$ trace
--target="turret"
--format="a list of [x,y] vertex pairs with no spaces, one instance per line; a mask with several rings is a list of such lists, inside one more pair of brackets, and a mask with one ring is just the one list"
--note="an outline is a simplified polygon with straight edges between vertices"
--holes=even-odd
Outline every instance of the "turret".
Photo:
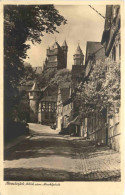
[[84,57],[83,53],[79,45],[79,43],[76,51],[74,55],[73,54],[74,58],[74,65],[83,65]]
[[53,45],[47,49],[47,56],[49,57],[50,56],[57,55],[59,51],[60,46],[59,45],[57,41],[55,41]]
[[77,88],[82,79],[83,79],[84,69],[85,66],[83,64],[84,60],[84,56],[82,51],[79,45],[80,44],[78,44],[75,54],[73,55],[74,59],[74,64],[72,66],[72,72],[71,70],[72,76],[72,90],[73,94],[74,92]]
[[40,91],[36,82],[34,82],[34,83],[31,90],[29,92],[30,108],[30,121],[33,122],[37,122],[38,118],[38,105],[40,97]]
[[67,40],[65,40],[62,45],[62,48],[64,52],[67,52],[68,51],[68,47],[66,41]]
[[64,41],[61,48],[62,48],[62,49],[64,53],[64,67],[67,68],[67,57],[68,47],[65,39]]

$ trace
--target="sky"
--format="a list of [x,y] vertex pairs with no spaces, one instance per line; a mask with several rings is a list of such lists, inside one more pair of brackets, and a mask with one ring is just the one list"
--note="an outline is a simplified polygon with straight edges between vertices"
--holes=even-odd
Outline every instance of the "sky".
[[[86,50],[86,45],[87,41],[94,41],[101,42],[101,39],[104,28],[104,24],[105,20],[92,9],[87,5],[55,5],[55,7],[59,12],[59,13],[67,19],[67,23],[66,25],[62,25],[56,29],[60,32],[59,33],[49,34],[44,33],[44,37],[42,37],[42,41],[41,44],[36,44],[34,45],[30,43],[31,47],[27,52],[28,56],[27,60],[25,61],[29,63],[34,67],[39,66],[43,67],[43,61],[45,60],[46,56],[46,49],[54,43],[56,38],[56,40],[60,46],[62,45],[64,40],[66,40],[68,47],[68,51],[67,68],[71,70],[73,63],[73,57],[79,42],[79,44],[85,56]],[[105,16],[105,5],[93,5],[93,7],[97,10],[104,16]]]

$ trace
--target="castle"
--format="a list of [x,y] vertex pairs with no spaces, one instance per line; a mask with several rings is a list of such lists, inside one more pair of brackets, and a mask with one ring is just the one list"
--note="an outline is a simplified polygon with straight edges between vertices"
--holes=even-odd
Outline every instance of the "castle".
[[[38,122],[42,124],[51,124],[56,122],[58,116],[57,115],[57,102],[58,90],[57,88],[53,89],[49,87],[45,87],[44,89],[40,90],[37,85],[35,82],[32,88],[29,92],[30,108],[30,116],[31,122]],[[67,59],[68,47],[66,41],[63,42],[62,46],[59,45],[57,41],[55,41],[53,45],[47,49],[47,56],[45,61],[43,65],[43,72],[47,71],[49,69],[59,70],[62,69],[67,68]],[[83,72],[84,66],[83,67],[84,56],[82,51],[79,45],[78,45],[77,49],[74,55],[74,64],[72,67],[72,82],[74,86],[76,86],[78,81],[78,78],[81,72]]]
[[66,41],[64,41],[62,46],[59,45],[57,41],[55,41],[55,43],[50,47],[48,47],[47,52],[47,56],[45,61],[43,65],[43,71],[47,71],[46,70],[51,68],[54,69],[58,70],[60,69],[67,68],[67,57],[68,47]]

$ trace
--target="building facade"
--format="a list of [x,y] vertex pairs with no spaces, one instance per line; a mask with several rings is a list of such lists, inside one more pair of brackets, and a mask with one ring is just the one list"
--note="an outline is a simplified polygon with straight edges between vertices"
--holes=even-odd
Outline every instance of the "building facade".
[[68,125],[69,127],[70,118],[73,107],[72,99],[70,95],[70,99],[69,97],[66,101],[63,102],[63,116],[62,121],[63,119],[63,123],[62,127],[65,134],[69,134],[70,133],[69,130]]
[[120,27],[121,18],[120,9],[120,5],[107,5],[106,8],[106,16],[104,29],[102,37],[102,41],[101,42],[105,47],[105,55],[108,57],[106,58],[112,60],[116,61],[121,59],[121,44]]
[[50,125],[55,123],[56,122],[56,118],[57,102],[57,90],[56,88],[54,89],[50,87],[47,87],[43,93],[43,95],[39,102],[38,115],[38,122],[41,124],[46,125]]
[[[120,28],[121,18],[120,9],[120,5],[107,5],[106,8],[106,16],[104,29],[102,37],[102,43],[105,47],[105,53],[107,57],[107,60],[113,61],[117,63],[121,60],[121,41]],[[114,102],[114,114],[112,117],[108,117],[108,145],[112,148],[118,151],[120,150],[120,138],[121,134],[120,127],[120,109],[121,108],[117,107],[117,103]]]
[[76,88],[77,89],[79,82],[80,84],[81,79],[84,75],[84,68],[85,70],[84,63],[84,56],[82,51],[79,45],[78,44],[75,54],[73,56],[74,60],[74,64],[72,66],[72,72],[71,70],[72,78],[72,93],[75,92]]
[[58,130],[62,131],[63,127],[63,103],[69,98],[70,94],[70,86],[66,85],[68,86],[64,88],[65,87],[60,87],[59,85],[58,90],[57,105],[57,125],[56,125]]
[[[57,94],[58,88],[56,85],[54,88],[49,86],[47,86],[43,89],[38,89],[38,87],[35,83],[29,93],[30,107],[30,121],[33,122],[38,122],[42,124],[46,124],[50,125],[56,122],[57,103]],[[47,71],[49,69],[53,70],[57,70],[67,68],[67,57],[68,47],[66,41],[63,42],[62,46],[59,45],[57,41],[55,41],[53,45],[47,49],[47,56],[45,61],[43,65],[43,73]],[[38,67],[37,70],[38,71],[39,71]]]
[[71,89],[72,95],[71,93],[71,98],[70,102],[71,106],[70,105],[71,109],[70,116],[68,120],[69,120],[68,126],[69,130],[69,133],[72,135],[80,136],[81,134],[81,122],[79,118],[79,111],[80,105],[78,101],[75,97],[75,95],[78,89],[78,87],[81,81],[83,80],[85,71],[84,59],[84,55],[81,48],[80,47],[78,43],[78,45],[75,54],[73,56],[74,60],[74,64],[72,65],[71,78],[72,78],[71,85]]
[[40,89],[39,89],[37,84],[36,81],[33,85],[32,89],[29,91],[29,95],[30,109],[30,122],[37,122],[38,120],[38,111],[39,101],[41,96]]
[[86,52],[85,67],[85,77],[89,77],[90,74],[92,69],[93,63],[96,63],[96,61],[100,60],[104,61],[105,59],[105,49],[103,45],[101,45],[101,42],[97,42],[87,41],[86,48]]
[[[92,70],[93,64],[98,60],[105,61],[105,62],[109,61],[111,62],[115,61],[117,64],[121,58],[121,51],[120,30],[120,6],[118,5],[107,5],[106,8],[106,16],[104,30],[101,43],[97,42],[87,42],[86,51],[86,55],[85,68],[86,66],[85,75],[85,80],[87,80]],[[120,119],[120,112],[116,102],[114,100],[114,104],[113,108],[114,112],[113,116],[110,116],[109,112],[109,108],[104,109],[103,111],[99,113],[96,110],[90,113],[88,117],[82,119],[83,132],[83,136],[95,141],[99,143],[100,144],[105,144],[109,145],[112,149],[114,149],[118,151],[120,150],[120,123],[119,125]]]
[[[97,141],[97,142],[102,144],[107,142],[107,132],[105,124],[106,124],[107,120],[107,116],[105,112],[105,111],[98,113],[95,109],[94,111],[90,113],[86,118],[82,117],[82,125],[83,133],[82,133],[84,137],[91,139],[89,140]],[[86,52],[85,69],[85,75],[84,79],[86,82],[89,78],[89,76],[93,70],[93,65],[96,64],[97,61],[105,61],[105,49],[103,45],[101,45],[101,42],[96,42],[88,41],[86,45]]]

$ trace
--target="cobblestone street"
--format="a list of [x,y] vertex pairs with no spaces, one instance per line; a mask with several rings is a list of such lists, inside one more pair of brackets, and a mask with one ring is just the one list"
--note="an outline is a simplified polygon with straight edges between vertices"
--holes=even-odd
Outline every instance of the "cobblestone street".
[[5,158],[4,165],[5,169],[4,174],[4,180],[27,181],[120,181],[120,153],[117,152],[110,149],[106,146],[96,146],[93,142],[82,140],[79,136],[79,138],[72,137],[59,135],[57,131],[53,130],[46,126],[30,124],[30,128],[31,130],[30,134],[31,136],[12,147],[5,150]]

